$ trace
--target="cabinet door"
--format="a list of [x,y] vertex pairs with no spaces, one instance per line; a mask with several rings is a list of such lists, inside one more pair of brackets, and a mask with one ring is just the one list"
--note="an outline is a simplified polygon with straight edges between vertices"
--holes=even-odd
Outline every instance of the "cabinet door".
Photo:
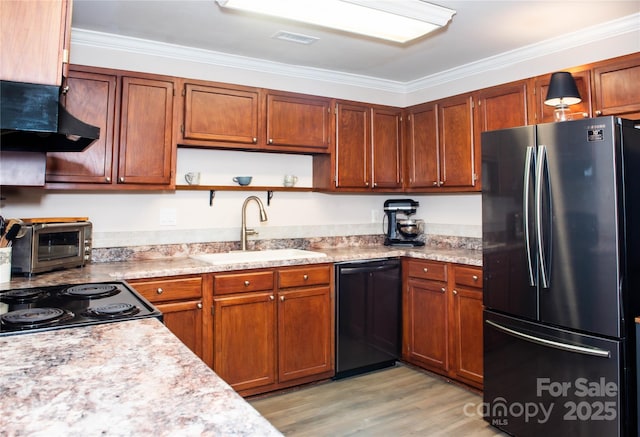
[[[480,132],[509,128],[527,125],[527,81],[521,81],[519,82],[501,85],[482,90],[476,93],[475,99],[476,103],[476,126],[477,138],[480,138]],[[553,110],[551,115],[553,119]]]
[[448,350],[447,337],[448,323],[447,306],[446,283],[442,282],[421,280],[409,278],[405,286],[403,304],[404,309],[403,356],[408,361],[437,371],[444,372],[448,371]]
[[60,182],[108,184],[112,183],[114,151],[114,131],[116,115],[116,91],[117,77],[113,75],[93,73],[75,69],[71,66],[69,71],[69,75],[66,80],[68,91],[63,99],[66,109],[72,114],[85,122],[100,128],[100,137],[82,152],[63,152],[47,153],[46,182]]
[[257,89],[214,86],[187,82],[184,86],[184,105],[182,139],[181,144],[203,145],[212,144],[233,147],[233,145],[258,144],[258,122],[259,94]]
[[155,305],[163,314],[163,322],[171,332],[175,335],[198,356],[203,360],[203,313],[201,300],[186,302],[159,304]]
[[408,114],[408,119],[406,157],[408,172],[408,188],[430,188],[437,187],[440,179],[439,174],[439,160],[440,162],[438,143],[438,121],[437,106],[433,103],[412,108]]
[[366,189],[370,187],[369,164],[371,149],[371,118],[369,106],[338,103],[336,118],[336,188],[353,188]]
[[371,115],[372,119],[372,176],[373,188],[402,188],[401,161],[402,142],[401,141],[401,110],[396,110],[374,108]]
[[152,184],[171,185],[173,156],[175,152],[175,145],[173,136],[174,82],[166,80],[157,80],[145,78],[124,76],[122,80],[122,96],[120,130],[118,179],[117,183]]
[[71,0],[45,0],[13,1],[3,0],[0,15],[0,80],[53,85],[61,85],[63,74],[63,64],[68,61],[68,37],[71,27]]
[[[544,104],[548,90],[551,74],[536,77],[533,81],[533,93],[532,100],[533,106],[530,116],[530,124],[554,122],[554,113],[555,107]],[[569,109],[573,117],[591,117],[593,113],[592,106],[591,83],[591,74],[589,70],[571,70],[565,70],[570,72],[576,83],[577,88],[582,100],[580,103],[570,106]]]
[[600,64],[593,69],[595,102],[595,115],[600,116],[615,115],[633,119],[640,118],[640,72],[640,54],[637,53]]
[[453,318],[451,326],[454,345],[453,346],[452,370],[456,377],[481,388],[483,380],[483,328],[482,313],[483,309],[482,290],[466,287],[457,287],[452,290],[453,302],[452,308]]
[[305,150],[309,152],[327,152],[329,144],[330,120],[330,100],[308,96],[297,96],[286,94],[268,93],[266,103],[266,130],[267,148],[274,150]]
[[331,300],[330,287],[326,286],[280,291],[278,298],[278,349],[279,353],[278,366],[279,382],[283,382],[326,372],[331,372],[333,368],[333,356]]
[[214,302],[214,371],[237,391],[245,390],[269,385],[276,383],[276,307],[273,292],[268,292],[242,294],[225,297],[215,297]]
[[462,96],[444,100],[438,103],[439,113],[440,174],[440,186],[447,187],[475,187],[476,178],[474,158],[475,154],[473,132],[473,105],[471,96]]

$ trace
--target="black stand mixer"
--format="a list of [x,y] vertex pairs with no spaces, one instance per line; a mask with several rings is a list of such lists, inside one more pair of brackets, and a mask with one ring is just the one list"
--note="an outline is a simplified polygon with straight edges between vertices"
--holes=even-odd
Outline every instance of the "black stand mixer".
[[[385,201],[384,205],[384,209],[387,219],[387,227],[385,231],[386,235],[384,245],[389,246],[424,246],[424,241],[422,241],[424,234],[424,222],[419,219],[411,219],[410,216],[416,213],[416,209],[419,205],[419,202],[409,199],[390,199]],[[397,214],[403,214],[406,218],[399,218]]]

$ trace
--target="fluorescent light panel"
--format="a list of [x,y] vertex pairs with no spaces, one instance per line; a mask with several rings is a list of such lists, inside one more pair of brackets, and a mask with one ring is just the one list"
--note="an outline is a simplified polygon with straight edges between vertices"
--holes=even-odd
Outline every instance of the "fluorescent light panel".
[[252,12],[298,21],[401,43],[410,41],[426,34],[448,23],[455,11],[418,0],[276,0],[216,0],[221,7]]

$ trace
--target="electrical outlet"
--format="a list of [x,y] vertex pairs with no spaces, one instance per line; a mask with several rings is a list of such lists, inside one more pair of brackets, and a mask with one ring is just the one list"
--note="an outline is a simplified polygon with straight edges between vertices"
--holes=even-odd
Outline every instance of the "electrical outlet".
[[177,213],[175,208],[160,208],[159,224],[162,226],[177,226]]

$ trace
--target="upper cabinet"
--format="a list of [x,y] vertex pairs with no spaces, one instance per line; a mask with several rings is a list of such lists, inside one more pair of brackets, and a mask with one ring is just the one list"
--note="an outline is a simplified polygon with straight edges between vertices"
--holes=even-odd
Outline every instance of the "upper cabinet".
[[631,119],[640,119],[640,52],[635,54],[614,59],[596,64],[593,69],[594,115],[599,116],[615,115]]
[[51,85],[61,85],[62,79],[69,56],[72,0],[2,0],[2,12],[0,16],[0,66],[0,80]]
[[176,146],[173,125],[175,106],[175,80],[170,77],[78,66],[71,66],[67,80],[68,90],[64,100],[67,109],[87,122],[100,127],[100,138],[82,152],[47,153],[47,188],[68,188],[167,189],[175,184],[175,162]]
[[476,158],[479,154],[479,148],[476,144],[473,133],[473,95],[460,95],[430,103],[414,106],[407,110],[408,125],[406,131],[408,180],[407,185],[408,190],[429,192],[434,191],[478,191],[479,187]]
[[[484,89],[475,92],[476,110],[476,132],[480,133],[486,131],[522,126],[527,124],[527,80],[515,82]],[[553,110],[551,114],[553,119]]]
[[181,84],[182,104],[178,143],[190,147],[245,149],[299,153],[327,153],[330,140],[330,103],[331,99],[283,92],[267,91],[256,88],[191,80],[183,80]]
[[178,143],[182,145],[209,147],[216,146],[231,148],[244,148],[257,146],[259,131],[259,115],[260,103],[258,90],[253,88],[206,82],[201,82],[185,80],[181,85],[183,101]]
[[314,187],[324,190],[353,192],[374,190],[387,192],[402,190],[402,149],[401,132],[402,111],[398,108],[368,105],[355,102],[337,101],[335,113],[335,147],[331,151],[331,155],[315,155],[314,160]]
[[327,98],[309,96],[273,91],[268,91],[266,95],[266,107],[265,116],[266,133],[265,137],[266,141],[265,149],[277,151],[306,151],[310,153],[327,153],[330,142],[331,126],[331,100]]

